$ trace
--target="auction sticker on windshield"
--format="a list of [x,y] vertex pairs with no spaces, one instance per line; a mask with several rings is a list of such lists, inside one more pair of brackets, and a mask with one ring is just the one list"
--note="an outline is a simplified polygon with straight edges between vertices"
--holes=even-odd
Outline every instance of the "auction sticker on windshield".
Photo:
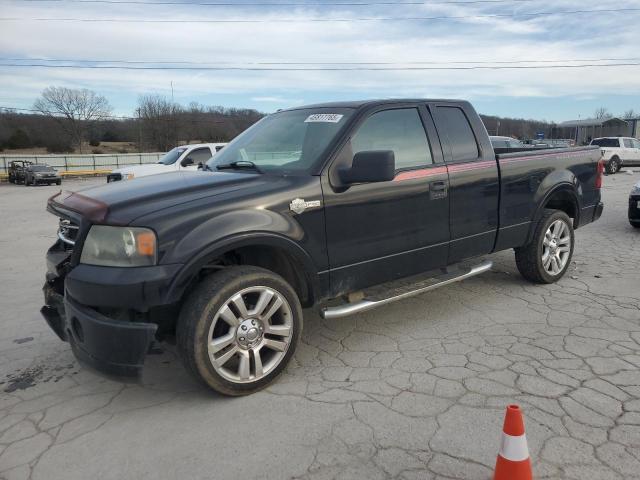
[[321,122],[332,123],[337,123],[343,118],[343,114],[332,114],[328,113],[326,114],[313,114],[308,116],[304,122],[307,123]]

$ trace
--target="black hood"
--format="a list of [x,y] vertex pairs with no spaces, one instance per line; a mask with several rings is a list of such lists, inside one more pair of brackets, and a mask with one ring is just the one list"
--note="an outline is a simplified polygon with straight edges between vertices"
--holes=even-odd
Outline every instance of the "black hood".
[[[186,171],[146,176],[134,180],[115,182],[82,190],[77,193],[51,199],[64,208],[76,211],[87,216],[93,221],[99,223],[126,224],[136,218],[161,209],[203,198],[215,196],[245,188],[250,189],[268,181],[267,176],[251,173]],[[93,212],[84,211],[83,204],[102,207],[98,215]]]

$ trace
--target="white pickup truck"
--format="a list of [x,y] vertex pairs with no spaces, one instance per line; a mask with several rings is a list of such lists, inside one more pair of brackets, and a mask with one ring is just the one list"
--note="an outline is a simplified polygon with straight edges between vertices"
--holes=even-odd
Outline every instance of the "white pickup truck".
[[590,145],[598,145],[601,149],[602,157],[605,162],[607,173],[614,174],[620,170],[624,166],[640,165],[640,141],[634,138],[628,137],[603,137],[601,138],[596,138],[591,141]]
[[224,147],[227,143],[209,143],[205,144],[196,144],[180,146],[173,149],[167,153],[156,163],[136,165],[114,169],[107,177],[107,183],[115,181],[126,180],[157,174],[183,170],[197,170],[199,164],[205,164],[213,155]]

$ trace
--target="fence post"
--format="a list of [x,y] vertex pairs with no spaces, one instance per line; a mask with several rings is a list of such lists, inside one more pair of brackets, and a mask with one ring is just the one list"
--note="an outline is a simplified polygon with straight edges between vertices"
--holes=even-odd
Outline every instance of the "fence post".
[[93,169],[95,172],[96,168],[96,156],[94,155],[92,155],[93,163]]
[[67,157],[65,154],[64,159],[65,171],[68,171],[68,166]]
[[142,156],[143,155],[139,154],[139,164],[142,165]]

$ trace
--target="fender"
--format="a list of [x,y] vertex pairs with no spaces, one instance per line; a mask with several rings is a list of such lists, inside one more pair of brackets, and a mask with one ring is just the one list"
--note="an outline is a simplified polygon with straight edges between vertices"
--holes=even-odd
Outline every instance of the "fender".
[[308,252],[291,239],[271,232],[257,231],[236,234],[220,239],[208,245],[202,249],[183,266],[174,279],[167,294],[167,299],[170,304],[179,301],[188,285],[196,274],[208,263],[227,252],[237,248],[255,245],[277,247],[289,253],[303,268],[303,274],[310,288],[313,298],[320,298],[320,283],[317,268]]
[[[541,217],[548,202],[554,195],[560,192],[567,193],[573,204],[575,212],[574,225],[579,225],[579,220],[581,209],[580,197],[578,194],[580,187],[576,176],[571,172],[566,169],[561,171],[557,171],[545,178],[535,195],[533,200],[538,200],[536,209],[532,219],[527,237],[527,243],[531,241],[538,221]],[[545,184],[549,183],[555,185],[552,189],[545,192]],[[561,175],[565,178],[556,184],[556,178]],[[572,179],[569,182],[568,178]]]

